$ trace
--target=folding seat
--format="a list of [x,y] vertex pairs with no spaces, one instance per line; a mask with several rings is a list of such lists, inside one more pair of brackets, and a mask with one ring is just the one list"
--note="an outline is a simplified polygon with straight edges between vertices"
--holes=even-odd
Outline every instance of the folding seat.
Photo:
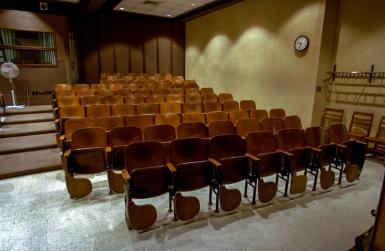
[[201,189],[206,187],[210,187],[209,198],[209,202],[211,205],[211,192],[213,184],[213,169],[211,163],[208,161],[209,157],[209,145],[207,140],[196,138],[186,138],[184,139],[178,139],[171,142],[169,148],[169,155],[170,161],[167,165],[172,174],[174,185],[172,193],[172,197],[174,204],[174,218],[176,219],[185,221],[193,218],[200,212],[200,203],[198,198],[193,196],[188,196],[182,195],[182,192],[188,192]]
[[227,121],[213,121],[209,124],[208,129],[209,133],[209,137],[211,138],[218,135],[229,134],[234,134],[236,131],[236,129],[234,125],[231,121],[225,120]]
[[73,89],[73,85],[68,83],[59,83],[55,84],[55,92],[65,90],[71,90]]
[[129,83],[125,85],[125,89],[128,89],[132,91],[132,94],[134,89],[138,89],[142,88],[142,85],[138,83]]
[[91,127],[93,128],[84,128],[76,130],[72,135],[71,149],[66,151],[63,155],[62,158],[63,167],[65,171],[65,175],[67,190],[71,198],[81,198],[86,196],[92,192],[92,184],[90,180],[86,178],[76,178],[75,175],[94,174],[107,171],[106,147],[107,149],[107,135],[103,128]]
[[175,127],[171,125],[167,124],[162,124],[160,125],[152,125],[145,128],[143,132],[144,136],[144,140],[149,141],[169,142],[177,138],[176,137]]
[[209,94],[214,94],[214,92],[213,88],[202,88],[201,87],[200,92],[202,96]]
[[[277,191],[279,178],[283,179],[285,182],[285,189],[284,196],[287,196],[289,179],[289,173],[287,168],[283,164],[289,162],[289,159],[281,152],[277,151],[277,145],[275,135],[270,132],[252,132],[247,135],[245,140],[246,142],[247,155],[256,161],[251,163],[251,169],[254,177],[255,176],[258,189],[258,197],[261,202],[265,203],[271,201],[275,196]],[[263,178],[267,177],[275,175],[275,182],[273,181],[265,182]],[[252,204],[255,204],[255,189],[254,191],[252,200]]]
[[361,172],[364,165],[367,143],[350,138],[347,130],[344,124],[333,124],[329,126],[328,131],[331,143],[336,143],[338,148],[337,156],[337,160],[335,161],[335,165],[340,167],[340,174],[338,183],[341,184],[342,172],[344,169],[346,174],[346,178],[348,182],[352,182],[359,178]]
[[195,122],[199,122],[206,123],[205,116],[203,113],[195,112],[191,112],[193,113],[183,113],[182,116],[182,123]]
[[124,118],[126,127],[127,126],[136,126],[142,129],[142,130],[147,127],[151,125],[154,125],[154,115],[148,114],[144,114],[140,115],[136,115],[126,116]]
[[128,104],[138,104],[145,103],[145,96],[141,94],[132,94],[134,95],[129,95],[125,97],[125,103]]
[[202,122],[187,122],[189,123],[184,123],[180,124],[177,128],[177,138],[207,138],[209,137],[208,130],[207,126]]
[[166,102],[168,103],[160,103],[160,113],[182,113],[182,110],[181,103],[172,103]]
[[59,116],[57,120],[55,120],[56,126],[58,130],[59,133],[64,133],[64,121],[69,118],[73,118],[80,117],[78,118],[85,117],[85,111],[84,107],[79,105],[74,105],[76,106],[63,106],[59,108]]
[[76,96],[82,97],[85,96],[91,96],[95,95],[95,90],[93,89],[78,89],[80,90],[76,90]]
[[201,94],[202,96],[203,102],[217,102],[218,100],[218,96],[216,94],[212,94],[208,93],[210,94]]
[[222,103],[223,111],[238,111],[239,109],[239,103],[236,101],[225,101]]
[[372,145],[369,149],[368,147],[368,152],[373,153],[371,154],[376,155],[378,154],[384,156],[385,154],[385,116],[382,116],[378,126],[378,129],[375,137],[366,137],[364,138],[366,142],[371,143]]
[[352,117],[349,128],[349,133],[350,137],[358,139],[362,139],[366,137],[370,136],[370,131],[371,131],[374,114],[372,113],[357,112],[353,112]]
[[[313,154],[320,154],[322,150],[312,147],[306,146],[305,134],[303,130],[297,129],[283,129],[278,131],[277,136],[277,144],[279,149],[287,153],[286,154],[291,157],[290,165],[291,181],[290,193],[294,194],[298,193],[302,193],[306,191],[307,177],[307,172],[314,176],[313,191],[317,190],[316,189],[318,175],[319,165],[316,161],[317,160],[312,158]],[[305,171],[303,175],[299,175],[296,173],[301,171]]]
[[[141,230],[149,228],[156,222],[157,216],[156,208],[152,204],[136,205],[132,199],[142,199],[155,197],[167,193],[171,194],[170,192],[171,176],[170,172],[166,165],[167,151],[160,142],[137,142],[129,145],[124,149],[125,163],[125,168],[122,172],[122,176],[125,184],[125,192],[126,196],[125,200],[126,216],[126,220],[130,229]],[[169,210],[171,210],[171,202],[170,206]]]
[[97,90],[105,90],[107,89],[107,85],[106,84],[94,83],[92,84],[90,84],[90,89]]
[[108,89],[116,91],[116,90],[123,89],[123,84],[119,83],[112,83],[107,85]]
[[229,114],[229,120],[233,122],[234,125],[236,125],[237,121],[241,119],[247,119],[249,118],[249,114],[248,111],[244,110],[237,110],[233,111],[230,111]]
[[133,91],[130,89],[125,88],[127,89],[122,89],[114,90],[114,94],[117,95],[124,96],[128,96],[133,94]]
[[270,109],[269,113],[269,117],[274,118],[279,118],[283,119],[286,115],[286,113],[284,109],[280,108],[272,108],[274,109]]
[[263,118],[260,122],[262,131],[269,131],[275,134],[280,130],[284,128],[283,122],[281,118]]
[[161,94],[151,94],[153,95],[146,96],[146,103],[164,103],[166,99],[165,95]]
[[100,117],[109,116],[111,115],[110,109],[110,105],[101,104],[98,104],[94,105],[90,105],[86,106],[86,116],[89,118],[96,118]]
[[241,119],[237,121],[236,126],[237,134],[243,137],[246,137],[248,133],[254,132],[257,131],[261,131],[260,123],[255,119]]
[[171,87],[168,91],[169,91],[169,94],[177,94],[184,95],[185,93],[185,89],[181,87],[173,87],[175,86]]
[[185,102],[188,103],[202,103],[202,98],[199,92],[192,92],[194,93],[189,93],[185,95]]
[[264,118],[268,118],[268,112],[266,110],[262,109],[258,109],[256,110],[252,110],[248,111],[250,112],[250,118],[254,118],[259,122]]
[[199,94],[200,96],[199,87],[185,87],[185,93],[186,95],[195,94]]
[[116,193],[124,193],[124,186],[120,171],[125,168],[124,155],[124,148],[129,144],[142,141],[142,131],[139,127],[131,126],[119,126],[112,129],[109,134],[109,144],[111,148],[109,155],[109,164],[110,168],[108,171],[108,177],[111,190]]
[[256,110],[256,105],[254,100],[241,100],[240,103],[240,108],[241,110],[245,110],[249,111],[252,110]]
[[290,116],[286,116],[283,120],[284,128],[287,129],[293,128],[298,129],[302,129],[302,125],[300,117],[296,115],[292,115]]
[[63,97],[58,97],[57,102],[58,107],[70,105],[73,106],[73,105],[77,105],[81,104],[79,102],[79,97],[75,96],[61,96]]
[[208,101],[203,103],[203,111],[207,113],[208,112],[218,111],[222,111],[222,105],[217,101]]
[[176,113],[167,113],[163,114],[160,114],[156,115],[155,120],[155,124],[157,125],[164,124],[168,124],[173,126],[176,128],[180,125],[181,121],[180,115]]
[[146,88],[143,88],[139,89],[134,89],[134,94],[141,94],[145,96],[151,95],[151,90]]
[[167,95],[166,100],[167,102],[180,103],[184,103],[184,95],[182,94],[171,94],[171,93]]
[[225,185],[239,182],[245,179],[245,189],[248,183],[253,184],[255,191],[255,179],[249,169],[249,160],[253,161],[252,157],[249,159],[246,154],[246,145],[244,140],[237,134],[228,134],[226,135],[219,135],[210,139],[210,162],[213,164],[215,176],[215,186],[210,193],[213,191],[216,195],[216,212],[218,212],[219,203],[223,211],[231,211],[235,209],[240,205],[242,196],[240,191],[237,189],[229,189],[225,187]]
[[[334,164],[337,157],[337,144],[333,143],[329,143],[329,137],[328,133],[326,129],[322,127],[310,127],[305,129],[305,133],[306,145],[311,147],[315,147],[322,150],[318,155],[312,156],[318,159],[314,162],[319,163],[319,167],[321,171],[320,182],[322,189],[327,189],[333,185],[335,180],[335,173],[330,169],[333,167],[339,170],[339,168]],[[326,170],[325,166],[329,167]]]
[[171,82],[167,80],[162,80],[158,82],[158,88],[168,89],[167,90],[171,87]]
[[168,95],[169,93],[168,89],[163,87],[157,87],[159,88],[152,89],[152,94],[157,94]]
[[115,95],[115,94],[114,90],[106,89],[96,89],[95,91],[95,95],[102,96],[111,96]]
[[113,128],[118,127],[124,126],[124,121],[123,117],[119,116],[107,116],[105,117],[95,118],[94,121],[94,126],[103,128],[108,132],[112,130]]
[[124,98],[123,96],[115,95],[113,96],[104,96],[103,98],[104,104],[111,104],[109,105],[116,104],[124,104]]
[[103,100],[101,96],[92,95],[90,96],[84,96],[80,97],[80,101],[81,105],[85,106],[87,105],[91,105],[102,104]]
[[210,125],[211,122],[216,121],[227,121],[229,120],[228,113],[226,112],[220,111],[216,111],[214,112],[208,112],[206,115],[206,124],[209,125]]
[[159,114],[160,112],[160,105],[155,103],[140,103],[142,104],[138,104],[136,108],[137,114]]
[[136,114],[135,109],[135,105],[129,104],[112,104],[111,107],[111,115],[114,116],[119,116],[134,115]]
[[61,145],[63,146],[62,149],[66,148],[65,144],[69,145],[68,144],[72,139],[72,133],[76,130],[78,129],[92,127],[94,123],[92,119],[88,118],[84,118],[78,117],[80,118],[69,118],[64,121],[64,134],[60,136]]
[[76,96],[76,94],[75,90],[70,89],[68,90],[59,90],[55,92],[55,95],[56,99],[64,96]]
[[233,97],[231,93],[221,93],[218,95],[218,99],[221,104],[222,104],[226,101],[233,101]]
[[77,93],[80,91],[89,89],[89,85],[87,84],[75,84],[74,83],[73,88]]
[[196,81],[197,80],[186,80],[185,79],[184,84],[186,88],[191,88],[198,89],[199,92],[199,87]]
[[187,103],[182,104],[183,108],[183,113],[199,112],[199,113],[203,112],[202,103],[198,102],[200,103],[191,103],[185,102]]
[[343,121],[344,111],[343,109],[325,108],[325,110],[321,120],[321,126],[323,127],[327,127],[331,124],[338,123],[342,123]]
[[145,89],[153,90],[153,89],[157,88],[157,84],[156,82],[146,81],[143,86],[144,86]]

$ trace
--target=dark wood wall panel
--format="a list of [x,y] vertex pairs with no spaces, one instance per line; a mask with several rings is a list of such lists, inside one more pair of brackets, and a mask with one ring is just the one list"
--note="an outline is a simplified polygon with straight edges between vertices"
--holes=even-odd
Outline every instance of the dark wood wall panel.
[[101,72],[118,72],[122,73],[133,72],[139,73],[143,72],[148,73],[171,73],[175,75],[184,75],[184,50],[185,24],[167,20],[155,18],[125,15],[115,15],[92,17],[87,17],[78,21],[79,25],[80,53],[81,59],[82,81],[87,82],[93,82],[97,81]]

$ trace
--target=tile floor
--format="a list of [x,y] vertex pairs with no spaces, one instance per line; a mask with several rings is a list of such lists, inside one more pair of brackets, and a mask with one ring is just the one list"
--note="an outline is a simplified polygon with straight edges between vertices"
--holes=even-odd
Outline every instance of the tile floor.
[[[222,213],[214,214],[214,208],[208,207],[208,188],[193,193],[201,200],[201,212],[194,221],[188,223],[172,221],[173,214],[167,212],[168,203],[167,196],[146,200],[136,200],[139,204],[150,202],[158,209],[158,219],[154,228],[142,233],[128,230],[125,220],[123,195],[109,195],[108,185],[104,174],[93,177],[94,190],[86,199],[70,200],[66,192],[63,171],[56,171],[15,178],[0,180],[0,250],[212,250],[346,250],[354,246],[354,237],[368,229],[373,224],[374,220],[369,211],[377,207],[384,169],[381,163],[367,160],[360,181],[355,185],[343,188],[336,186],[328,192],[309,192],[300,197],[288,199],[279,194],[273,202],[267,205],[258,204],[252,208],[247,199],[243,199],[242,204],[235,213],[227,214]],[[243,184],[236,184],[240,189]]]

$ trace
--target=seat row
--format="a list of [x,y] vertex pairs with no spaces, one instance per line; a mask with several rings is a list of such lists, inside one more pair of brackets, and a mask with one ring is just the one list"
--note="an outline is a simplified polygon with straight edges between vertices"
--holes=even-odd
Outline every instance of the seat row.
[[107,81],[131,81],[129,80],[136,81],[144,81],[148,80],[153,81],[163,81],[161,80],[170,81],[184,81],[184,77],[180,75],[173,75],[169,73],[165,74],[156,74],[138,73],[140,74],[134,73],[129,73],[125,74],[117,73],[110,74],[112,73],[101,73],[100,76],[100,82]]
[[[308,174],[314,177],[312,191],[316,190],[319,175],[321,189],[328,189],[336,183],[334,169],[339,171],[338,184],[341,184],[342,176],[345,172],[347,182],[353,182],[358,178],[364,164],[366,144],[349,139],[344,124],[334,124],[327,130],[321,127],[312,127],[305,130],[295,129],[282,129],[276,135],[270,132],[252,132],[247,134],[245,138],[235,134],[218,135],[208,139],[196,138],[173,139],[169,144],[153,141],[144,141],[139,127],[116,127],[107,135],[104,129],[95,127],[76,130],[72,136],[71,149],[63,153],[63,165],[66,175],[66,185],[71,198],[79,198],[88,195],[92,190],[92,185],[89,179],[76,177],[80,174],[89,174],[107,171],[110,190],[119,193],[126,191],[126,217],[130,227],[139,230],[147,228],[156,221],[156,208],[151,205],[137,206],[132,200],[155,197],[168,192],[170,211],[173,203],[175,219],[189,220],[199,212],[199,198],[182,194],[209,186],[209,202],[212,203],[212,192],[215,196],[215,211],[219,212],[219,207],[225,211],[231,211],[239,206],[242,196],[239,190],[227,186],[240,181],[245,181],[244,195],[247,196],[247,187],[251,186],[253,190],[252,204],[256,203],[257,189],[260,202],[267,202],[273,199],[277,192],[279,179],[284,181],[284,195],[302,193],[306,191]],[[273,181],[265,180],[269,176],[274,177]]]

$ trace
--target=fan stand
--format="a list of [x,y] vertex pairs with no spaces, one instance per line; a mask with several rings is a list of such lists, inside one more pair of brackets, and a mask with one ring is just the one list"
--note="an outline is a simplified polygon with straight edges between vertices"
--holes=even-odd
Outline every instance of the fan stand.
[[12,106],[6,106],[6,109],[11,108],[23,109],[26,106],[22,105],[16,105],[16,96],[14,88],[14,84],[11,78],[10,81],[10,82],[12,86],[11,94],[12,100]]

